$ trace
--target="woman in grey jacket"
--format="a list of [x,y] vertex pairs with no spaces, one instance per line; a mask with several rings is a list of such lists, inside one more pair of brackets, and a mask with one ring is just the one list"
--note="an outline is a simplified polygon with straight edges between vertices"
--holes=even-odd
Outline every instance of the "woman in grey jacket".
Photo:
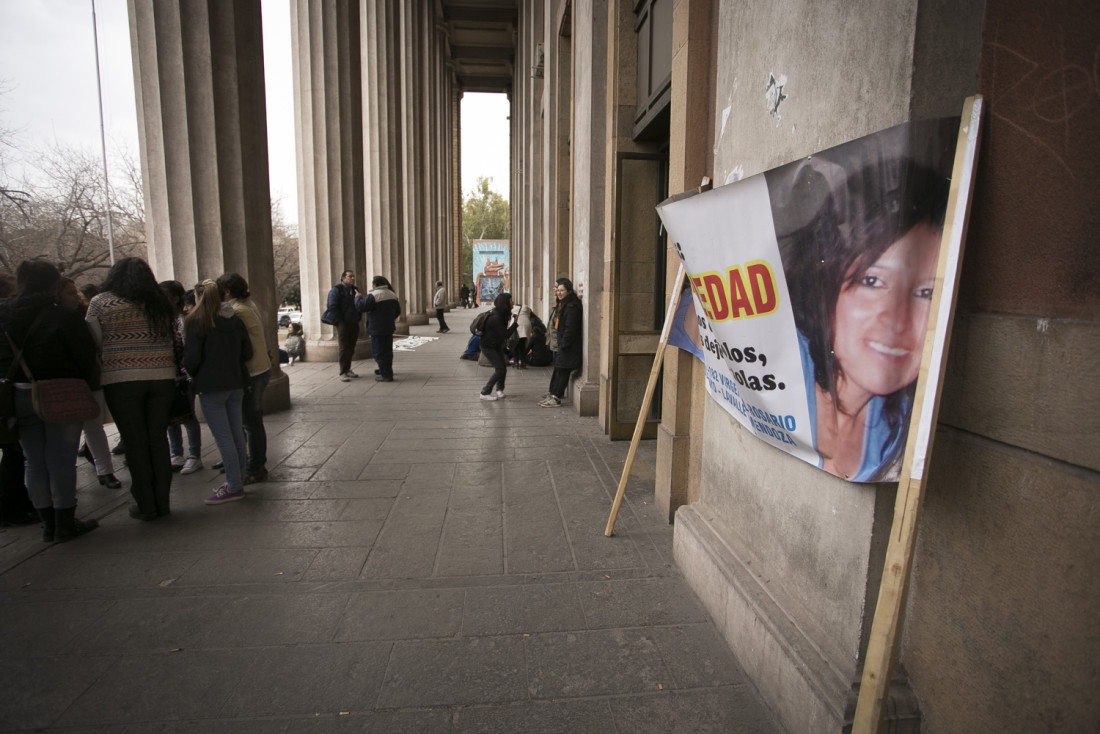
[[253,355],[252,344],[243,321],[235,314],[231,304],[223,302],[224,292],[214,280],[205,280],[195,288],[197,305],[185,319],[184,366],[192,380],[192,388],[198,397],[204,416],[219,449],[226,474],[226,483],[216,488],[213,495],[204,500],[209,506],[244,499],[244,472],[246,464],[246,444],[242,416],[242,402],[249,377],[245,364]]

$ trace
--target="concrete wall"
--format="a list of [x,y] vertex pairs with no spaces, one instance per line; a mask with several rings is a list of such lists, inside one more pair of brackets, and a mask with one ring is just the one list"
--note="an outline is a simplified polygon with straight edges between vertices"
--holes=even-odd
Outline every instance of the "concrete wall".
[[937,441],[913,573],[901,657],[921,702],[924,733],[935,734],[963,731],[1100,731],[1100,708],[1096,695],[1100,673],[1100,587],[1096,582],[1100,553],[1100,528],[1095,507],[1100,493],[1100,395],[1095,383],[1100,366],[1100,255],[1096,244],[1100,218],[1094,187],[1100,168],[1100,73],[1096,64],[1100,24],[1098,9],[1063,0],[1039,5],[1011,0],[987,4],[980,48],[980,88],[988,109]]

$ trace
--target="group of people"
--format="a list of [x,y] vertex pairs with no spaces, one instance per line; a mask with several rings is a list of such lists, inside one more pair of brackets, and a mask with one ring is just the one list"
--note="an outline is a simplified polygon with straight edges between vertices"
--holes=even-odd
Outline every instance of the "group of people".
[[[375,380],[381,382],[393,382],[393,336],[396,330],[396,322],[401,313],[400,302],[388,279],[380,275],[373,276],[371,290],[364,295],[356,286],[356,276],[352,270],[344,270],[341,279],[329,292],[322,321],[335,326],[338,338],[339,378],[347,382],[360,376],[350,368],[360,330],[360,318],[365,313],[367,317],[367,332],[370,338],[372,355],[377,365]],[[441,330],[446,328],[445,323],[441,321]]]
[[[503,292],[496,297],[492,308],[481,327],[479,349],[495,369],[480,393],[480,400],[495,401],[503,398],[509,362],[507,347],[511,338],[522,329],[523,333],[512,350],[511,363],[520,368],[529,363],[542,362],[542,348],[546,348],[545,337],[531,327],[532,315],[529,306],[523,306],[515,314],[511,293]],[[552,408],[561,406],[572,373],[582,367],[583,349],[583,307],[571,280],[565,277],[557,279],[555,286],[556,304],[550,318],[550,336],[553,348],[553,369],[548,392],[538,402],[541,407]]]
[[[244,498],[244,485],[266,480],[266,434],[263,424],[263,396],[271,376],[271,355],[267,348],[260,309],[252,302],[246,280],[233,272],[200,282],[190,294],[176,281],[157,282],[147,262],[132,256],[116,262],[95,294],[84,304],[72,280],[62,278],[56,266],[43,260],[25,261],[16,268],[14,287],[0,303],[0,374],[14,383],[14,411],[18,426],[18,445],[4,446],[0,513],[6,521],[26,521],[31,516],[18,502],[24,491],[43,527],[43,540],[65,542],[97,527],[96,521],[76,519],[76,459],[82,430],[103,486],[118,488],[102,426],[104,411],[91,421],[60,424],[41,421],[32,402],[32,381],[60,378],[82,379],[115,420],[131,479],[131,518],[149,521],[171,514],[170,491],[173,471],[192,472],[202,467],[199,425],[192,414],[177,416],[189,433],[188,457],[183,456],[181,428],[169,424],[182,399],[186,408],[196,397],[223,459],[213,467],[225,469],[225,481],[204,501],[211,506]],[[26,468],[21,478],[14,469],[16,451]],[[0,290],[12,279],[0,277]]]

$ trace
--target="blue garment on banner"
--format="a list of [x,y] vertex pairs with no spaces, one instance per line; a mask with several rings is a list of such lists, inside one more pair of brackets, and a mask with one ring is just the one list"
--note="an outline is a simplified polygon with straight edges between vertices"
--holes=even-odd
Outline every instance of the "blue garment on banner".
[[[892,428],[885,412],[886,397],[882,396],[874,396],[868,403],[866,413],[861,461],[859,468],[848,480],[855,482],[867,482],[888,462],[903,448],[903,432],[900,425]],[[799,330],[798,337],[800,354],[809,410],[809,417],[815,451],[817,450],[816,419],[817,410],[814,371],[814,364],[810,356],[808,339]],[[903,415],[909,415],[911,399],[906,397],[903,404]],[[817,467],[822,469],[823,461],[819,454]]]

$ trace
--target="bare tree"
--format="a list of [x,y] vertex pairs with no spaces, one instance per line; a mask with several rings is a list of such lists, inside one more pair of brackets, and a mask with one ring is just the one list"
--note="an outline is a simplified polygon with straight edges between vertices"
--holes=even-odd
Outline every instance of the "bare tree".
[[[56,264],[67,277],[86,280],[101,279],[110,265],[105,194],[101,164],[97,156],[74,148],[57,145],[36,157],[36,178],[23,181],[20,188],[29,193],[25,201],[0,200],[0,266],[11,271],[24,259],[46,259]],[[144,215],[140,173],[132,157],[124,156],[122,182],[117,191],[112,190],[111,213],[116,257],[146,254]]]
[[300,276],[299,243],[296,225],[287,223],[280,199],[272,199],[272,213],[271,211],[276,301],[281,304],[289,301],[300,305]]

